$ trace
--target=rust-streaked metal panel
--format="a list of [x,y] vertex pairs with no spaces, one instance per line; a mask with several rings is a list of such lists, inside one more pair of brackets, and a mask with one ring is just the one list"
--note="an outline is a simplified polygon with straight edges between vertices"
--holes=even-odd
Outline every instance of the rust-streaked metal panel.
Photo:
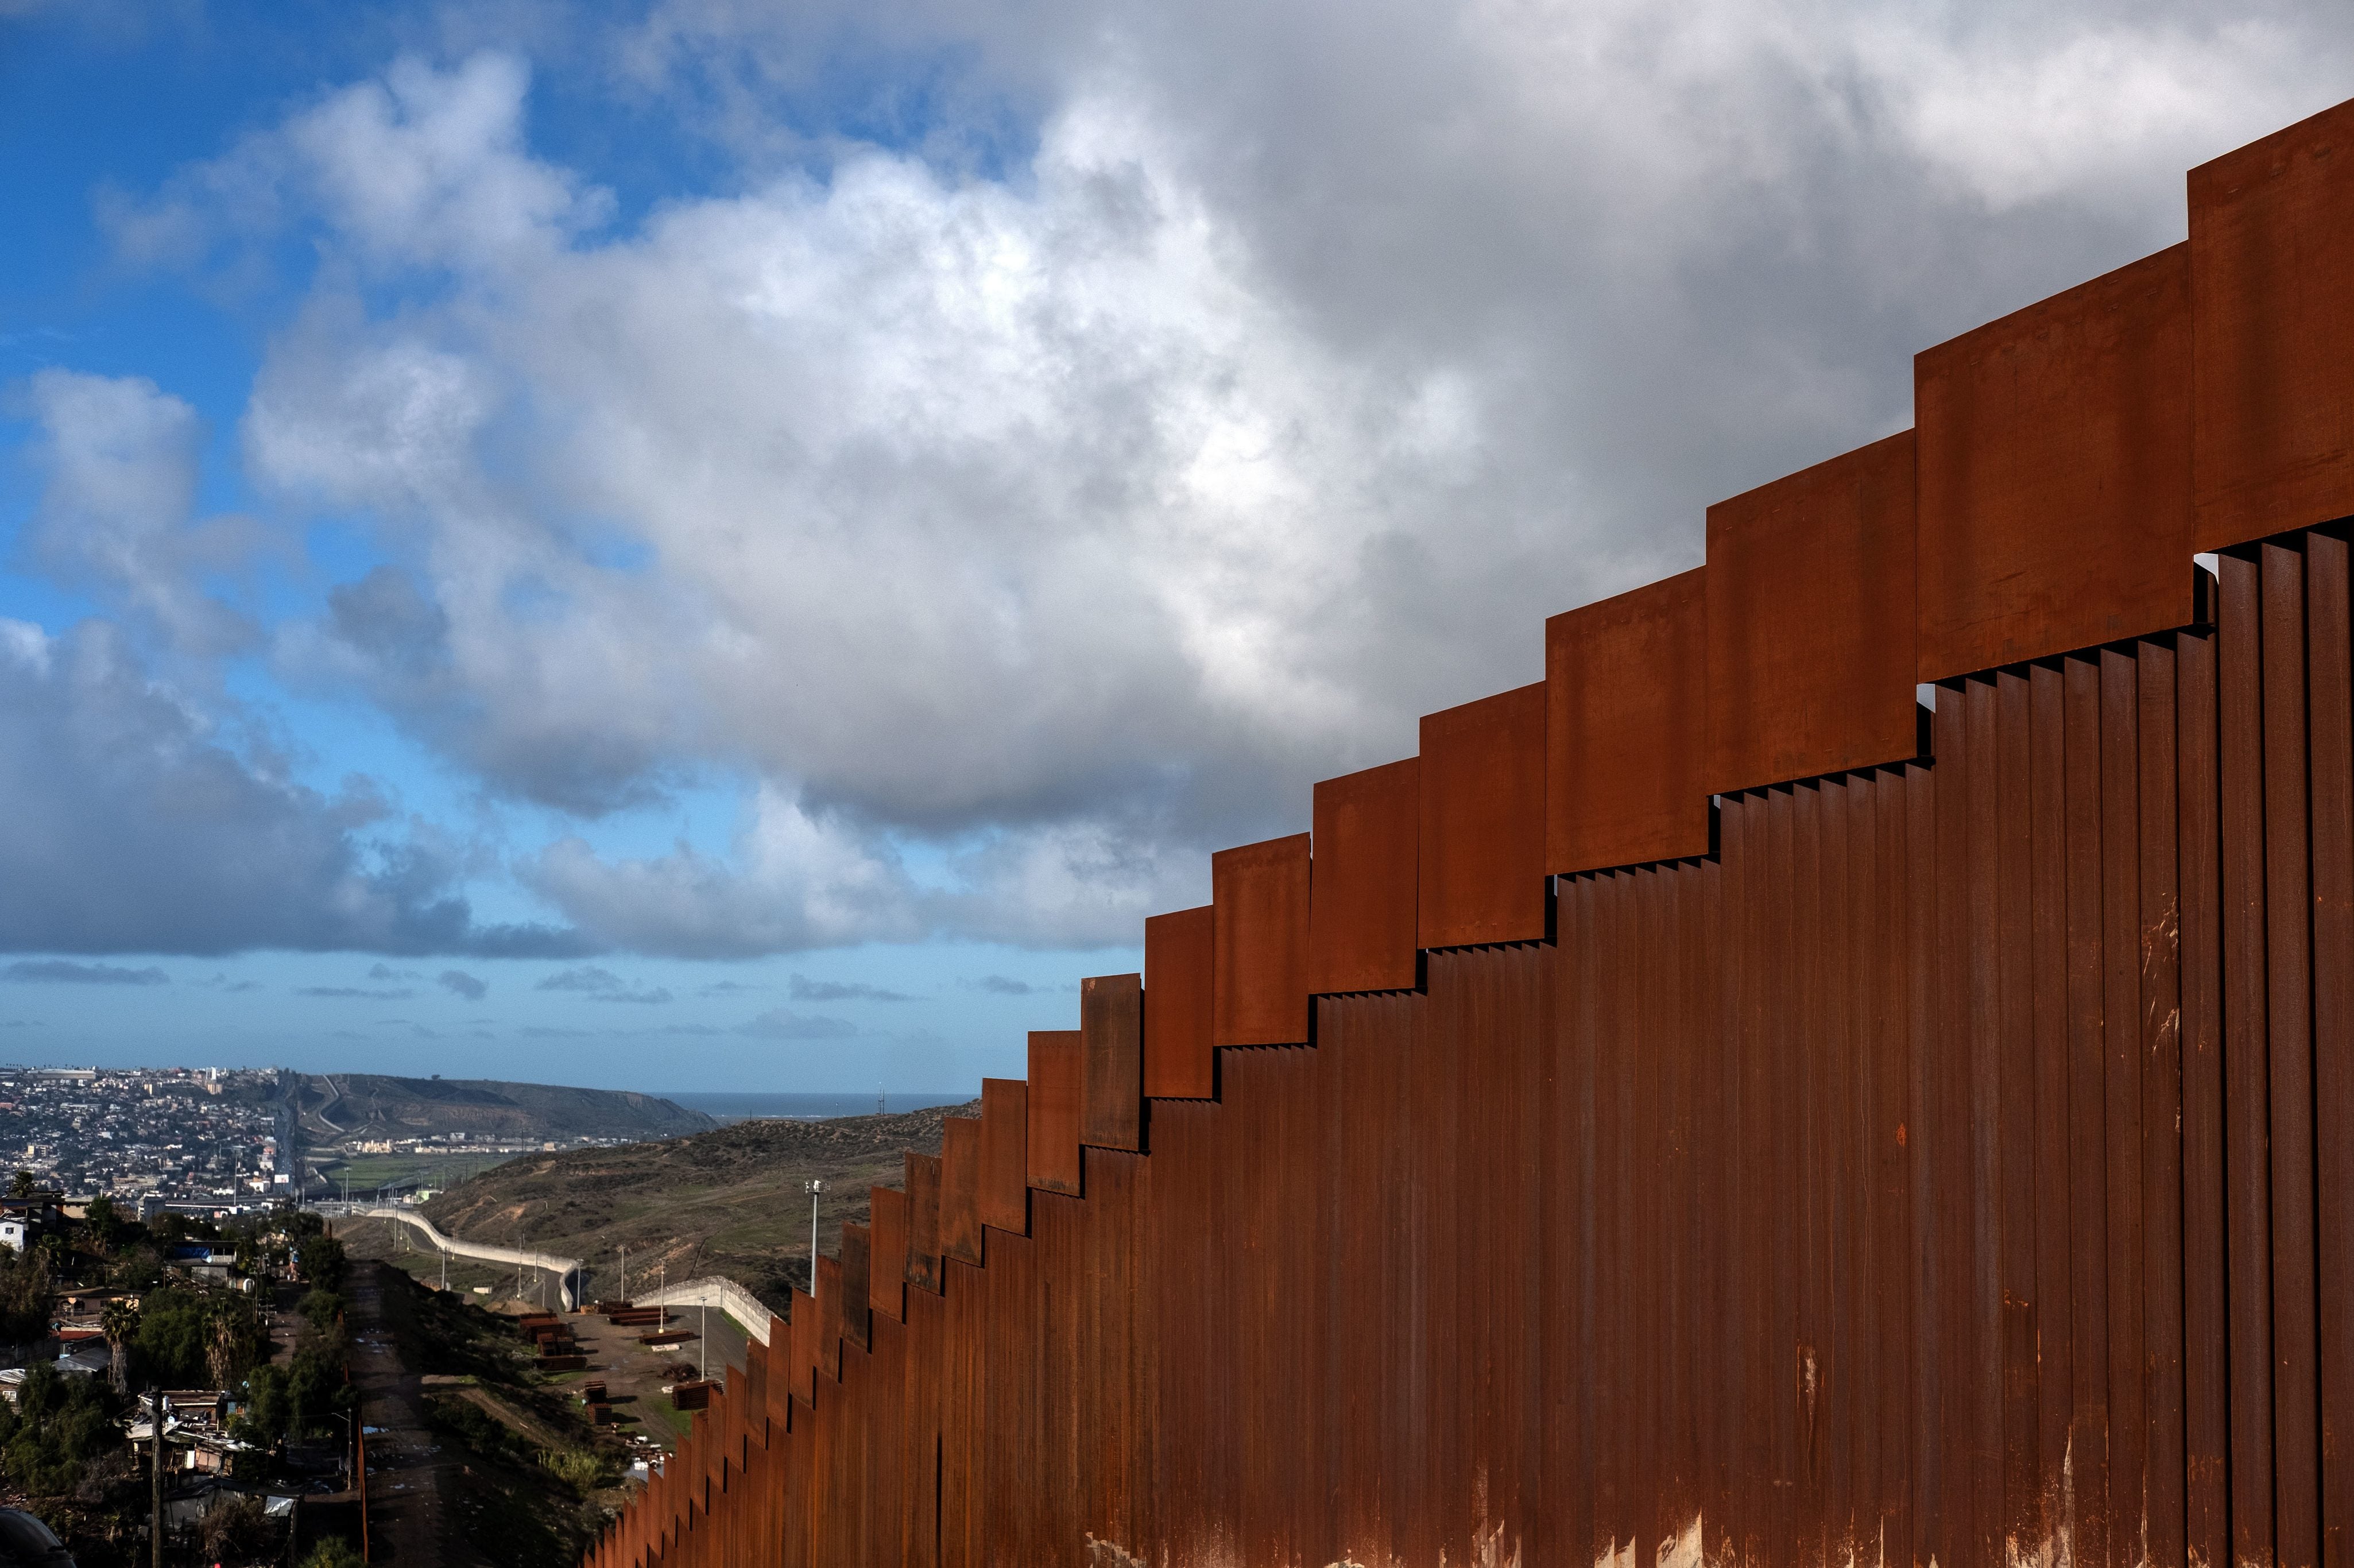
[[908,1255],[908,1209],[906,1192],[898,1189],[875,1185],[870,1190],[870,1218],[872,1228],[872,1255],[868,1299],[871,1308],[895,1320],[904,1320],[906,1276]]
[[2226,1246],[2230,1422],[2229,1510],[2234,1562],[2271,1563],[2274,1552],[2274,1447],[2272,1214],[2263,778],[2264,751],[2259,568],[2253,554],[2232,553],[2219,560],[2216,676],[2219,691],[2218,746],[2222,1031],[2227,1200]]
[[1028,1066],[1026,1161],[1030,1187],[1076,1195],[1081,1192],[1080,1126],[1083,1052],[1082,1031],[1031,1032],[1028,1036]]
[[1417,942],[1425,948],[1543,939],[1546,931],[1545,835],[1545,683],[1538,683],[1422,717],[1418,801]]
[[979,1195],[981,1177],[981,1122],[973,1118],[944,1118],[940,1165],[938,1234],[942,1256],[977,1265],[982,1261]]
[[940,1198],[942,1184],[941,1160],[938,1156],[909,1151],[904,1156],[904,1179],[907,1200],[907,1223],[908,1235],[906,1282],[937,1294],[941,1290]]
[[2259,546],[2264,751],[2263,768],[2270,1085],[2274,1414],[2274,1549],[2280,1563],[2314,1563],[2321,1561],[2320,1480],[2322,1425],[2317,1310],[2311,928],[2315,912],[2309,882],[2313,841],[2309,821],[2305,559],[2302,538]]
[[1710,739],[1706,782],[1718,793],[1908,758],[1918,751],[1914,671],[1914,438],[1907,430],[1708,508],[1706,580]]
[[1028,1234],[1027,1085],[1022,1080],[983,1078],[980,1139],[978,1207],[980,1224],[1008,1232]]
[[1567,873],[1707,854],[1711,847],[1710,802],[1702,771],[1708,730],[1705,569],[1701,567],[1547,620],[1546,869]]
[[2179,244],[1923,352],[1914,361],[1918,453],[1917,680],[1932,682],[2171,629],[2194,620],[2191,524],[2191,360],[2189,248]]
[[832,1394],[830,1386],[840,1382],[842,1344],[844,1329],[843,1262],[839,1256],[821,1256],[816,1266],[817,1320],[815,1371],[819,1385],[817,1398],[822,1402]]
[[[791,1288],[790,1319],[791,1361],[787,1383],[790,1395],[806,1407],[813,1401],[813,1381],[820,1357],[820,1333],[822,1318],[822,1308],[814,1296],[798,1287]],[[819,1272],[812,1270],[812,1285],[821,1284]],[[795,1411],[793,1419],[798,1422],[801,1414]]]
[[1409,990],[1417,983],[1417,919],[1420,759],[1409,758],[1317,783],[1313,791],[1311,886],[1308,980],[1312,994]]
[[844,1338],[864,1349],[872,1346],[869,1329],[870,1317],[872,1234],[869,1226],[845,1221],[842,1230],[841,1262],[843,1283],[840,1315]]
[[1214,1038],[1217,1047],[1305,1043],[1308,1037],[1309,987],[1307,970],[1310,891],[1310,836],[1302,833],[1214,853],[1212,860],[1214,956],[1213,963]]
[[2190,171],[2188,183],[2195,355],[2195,548],[2211,551],[2354,514],[2354,102],[2333,108]]
[[1215,1092],[1213,1033],[1214,906],[1206,906],[1148,917],[1144,924],[1145,973],[1144,1002],[1144,1094],[1154,1098],[1208,1098]]
[[2227,1245],[2221,885],[2220,853],[2215,635],[2178,635],[2178,861],[2181,881],[2179,969],[2181,985],[2183,1260],[2184,1370],[2187,1553],[2206,1563],[2231,1560],[2229,1358],[2214,1351],[2229,1341]]
[[1140,974],[1086,978],[1082,981],[1082,1024],[1081,1142],[1097,1147],[1130,1150],[1141,1149],[1141,1059],[1142,990]]
[[[2313,994],[2314,1126],[2324,1130],[2354,1128],[2354,626],[2349,626],[2349,567],[2346,540],[2317,533],[2306,536],[2310,800]],[[2354,1561],[2354,1138],[2324,1135],[2317,1145],[2316,1187],[2321,1385],[2323,1559],[2330,1564]]]

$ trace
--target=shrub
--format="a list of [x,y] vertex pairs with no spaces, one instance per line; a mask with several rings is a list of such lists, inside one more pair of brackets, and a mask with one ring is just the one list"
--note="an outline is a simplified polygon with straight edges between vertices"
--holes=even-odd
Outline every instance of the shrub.
[[594,1449],[580,1447],[542,1450],[539,1462],[544,1468],[577,1490],[585,1493],[610,1484],[618,1478],[618,1467],[608,1455]]
[[218,1500],[201,1519],[200,1534],[207,1559],[218,1561],[259,1559],[273,1546],[276,1532],[259,1497],[246,1495]]

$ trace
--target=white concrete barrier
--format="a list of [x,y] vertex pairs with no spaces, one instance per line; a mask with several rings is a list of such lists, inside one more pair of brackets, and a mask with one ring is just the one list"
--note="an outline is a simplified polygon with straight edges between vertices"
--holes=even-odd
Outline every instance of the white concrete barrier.
[[634,1306],[707,1306],[722,1311],[751,1338],[765,1347],[770,1343],[771,1323],[780,1323],[767,1307],[735,1281],[722,1277],[705,1277],[631,1298]]
[[537,1268],[557,1276],[560,1305],[567,1310],[579,1307],[580,1261],[576,1258],[461,1240],[445,1234],[420,1214],[409,1210],[378,1207],[359,1211],[363,1217],[389,1220],[419,1231],[435,1250],[454,1256]]

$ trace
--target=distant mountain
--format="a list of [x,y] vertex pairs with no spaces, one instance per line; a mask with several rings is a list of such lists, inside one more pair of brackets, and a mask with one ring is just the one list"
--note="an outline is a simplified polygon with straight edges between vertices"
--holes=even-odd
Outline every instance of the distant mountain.
[[405,1139],[455,1132],[491,1140],[567,1141],[578,1138],[663,1139],[716,1127],[714,1118],[644,1093],[488,1080],[402,1077],[364,1074],[306,1075],[288,1073],[281,1088],[306,1144],[317,1149],[361,1139]]

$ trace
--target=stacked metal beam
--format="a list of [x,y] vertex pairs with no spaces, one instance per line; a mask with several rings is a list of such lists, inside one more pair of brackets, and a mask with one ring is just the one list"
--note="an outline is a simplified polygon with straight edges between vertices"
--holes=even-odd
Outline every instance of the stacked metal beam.
[[1426,718],[1419,758],[1318,787],[1310,833],[1218,854],[1213,905],[1147,922],[1145,974],[1087,980],[1076,1031],[1032,1035],[1028,1083],[999,1082],[861,1228],[588,1561],[596,1568],[832,1564],[1246,1564],[2354,1563],[2354,669],[2346,520],[2354,514],[2354,104],[2193,171],[2189,242],[1937,347],[1916,361],[1918,428],[1710,509],[1705,567],[1551,622],[1544,682]]

